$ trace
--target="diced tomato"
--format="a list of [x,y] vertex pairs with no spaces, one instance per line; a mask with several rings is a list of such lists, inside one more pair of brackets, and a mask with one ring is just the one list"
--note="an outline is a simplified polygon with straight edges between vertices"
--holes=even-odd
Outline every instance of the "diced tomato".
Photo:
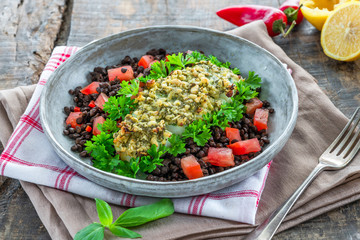
[[234,157],[234,156],[231,149],[229,148],[216,148],[210,147],[208,153],[208,162],[213,165],[216,166],[224,167],[235,166]]
[[260,131],[264,129],[266,130],[267,128],[267,124],[268,120],[269,110],[267,109],[256,109],[254,117],[254,125],[256,126],[258,131]]
[[151,55],[146,55],[142,56],[138,63],[138,66],[144,66],[142,67],[147,68],[151,65],[149,64],[154,61],[154,57]]
[[253,115],[254,114],[256,109],[259,108],[261,108],[263,106],[263,102],[257,98],[252,98],[254,99],[250,99],[248,103],[245,104],[246,108],[246,114],[251,115]]
[[92,131],[92,127],[88,126],[84,129],[88,132],[91,132]]
[[247,154],[253,152],[257,152],[261,150],[261,148],[259,142],[257,138],[252,138],[254,139],[245,140],[234,143],[227,146],[228,148],[232,149],[234,155],[242,155]]
[[92,83],[80,90],[80,92],[86,95],[97,93],[99,92],[96,89],[100,86],[100,82],[92,82]]
[[93,100],[92,99],[88,106],[91,108],[95,107],[96,105],[95,106],[95,101]]
[[74,107],[74,112],[80,112],[81,111],[80,107],[76,107],[78,106]]
[[109,97],[106,94],[102,93],[97,97],[97,98],[94,103],[95,103],[96,106],[103,110],[103,106],[105,103],[106,102],[107,102]]
[[93,128],[92,132],[94,136],[95,134],[95,136],[101,133],[101,132],[98,128],[98,124],[103,124],[105,122],[105,118],[101,116],[99,116],[95,118],[93,122]]
[[80,117],[82,117],[82,112],[70,112],[70,113],[66,120],[66,124],[71,124],[72,129],[73,128],[76,128],[76,126],[81,126],[81,125],[76,123],[76,119]]
[[181,166],[184,173],[190,180],[198,178],[203,177],[203,173],[201,169],[200,164],[198,163],[196,158],[192,155],[189,156],[181,159]]
[[116,79],[117,79],[121,81],[129,81],[133,79],[134,79],[134,74],[133,70],[131,66],[123,66],[121,67],[112,69],[108,69],[108,75],[109,81],[113,81]]
[[227,139],[228,137],[230,144],[232,141],[233,140],[237,139],[235,140],[241,141],[240,133],[238,129],[236,128],[231,128],[227,127],[225,128],[226,134]]

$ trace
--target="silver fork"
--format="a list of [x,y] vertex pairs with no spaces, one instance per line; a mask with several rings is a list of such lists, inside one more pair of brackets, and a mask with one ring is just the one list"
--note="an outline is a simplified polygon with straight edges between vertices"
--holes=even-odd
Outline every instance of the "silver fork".
[[276,211],[244,239],[248,240],[252,239],[265,240],[271,239],[287,214],[298,198],[317,175],[324,170],[337,170],[344,167],[353,159],[360,148],[360,129],[359,125],[360,117],[360,107],[358,107],[350,120],[339,135],[320,157],[318,165],[314,169],[306,179],[287,201],[282,204]]

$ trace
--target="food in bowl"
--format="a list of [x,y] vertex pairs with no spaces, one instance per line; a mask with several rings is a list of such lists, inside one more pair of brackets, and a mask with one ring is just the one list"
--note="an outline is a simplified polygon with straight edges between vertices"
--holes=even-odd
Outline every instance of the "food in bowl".
[[79,152],[81,157],[91,157],[93,166],[102,170],[126,176],[156,181],[176,181],[192,179],[214,174],[239,165],[260,154],[264,145],[269,143],[267,129],[268,114],[274,112],[269,102],[259,100],[260,85],[261,79],[251,71],[246,79],[242,78],[238,69],[231,69],[229,62],[223,63],[213,56],[208,57],[198,51],[189,51],[182,53],[168,54],[162,49],[153,49],[139,59],[127,56],[117,65],[104,68],[96,67],[90,75],[92,83],[84,87],[80,86],[68,92],[73,96],[75,106],[63,108],[66,114],[64,134],[76,140],[71,150]]

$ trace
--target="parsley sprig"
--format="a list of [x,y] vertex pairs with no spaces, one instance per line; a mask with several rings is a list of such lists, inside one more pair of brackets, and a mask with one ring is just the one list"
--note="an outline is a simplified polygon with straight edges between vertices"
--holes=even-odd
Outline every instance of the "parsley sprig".
[[155,144],[153,144],[147,152],[150,155],[141,157],[141,161],[139,164],[139,168],[144,172],[148,172],[150,173],[155,170],[158,165],[162,166],[163,165],[162,163],[164,159],[160,158],[168,151],[167,148],[165,146],[160,144],[157,148]]
[[109,114],[108,117],[113,120],[117,120],[121,118],[124,119],[127,114],[129,114],[136,109],[137,105],[134,100],[130,98],[123,95],[123,96],[118,97],[114,96],[110,97],[107,102],[105,102],[103,109],[103,110]]
[[114,172],[117,170],[118,166],[121,161],[116,153],[113,143],[113,139],[112,135],[102,131],[99,135],[92,137],[91,141],[87,141],[85,144],[85,150],[90,153],[93,158],[93,166],[101,170],[109,172]]
[[185,128],[185,130],[182,135],[183,139],[190,138],[192,138],[197,145],[199,146],[203,146],[207,143],[211,136],[210,129],[206,122],[201,119],[194,121]]
[[128,97],[126,98],[131,98],[132,96],[136,96],[139,92],[139,81],[135,80],[137,79],[132,79],[130,82],[130,83],[127,81],[122,81],[120,85],[121,87],[119,91],[118,90],[118,95]]

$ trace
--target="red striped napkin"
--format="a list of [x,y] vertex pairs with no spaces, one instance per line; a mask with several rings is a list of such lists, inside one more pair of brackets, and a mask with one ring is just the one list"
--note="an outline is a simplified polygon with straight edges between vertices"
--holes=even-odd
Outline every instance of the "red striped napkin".
[[[40,123],[39,112],[39,104],[41,92],[45,83],[54,70],[79,49],[76,47],[57,47],[54,50],[50,59],[46,65],[35,91],[25,112],[21,118],[0,158],[0,171],[1,175],[55,188],[70,192],[91,198],[100,198],[110,203],[131,207],[138,206],[151,203],[158,200],[155,198],[137,196],[119,192],[105,188],[90,181],[80,175],[64,163],[56,154],[53,150],[51,145],[44,133]],[[255,224],[255,217],[259,202],[266,180],[270,165],[270,163],[254,175],[243,181],[230,187],[211,193],[199,196],[185,198],[173,199],[176,212],[197,215],[214,217],[252,224]]]

